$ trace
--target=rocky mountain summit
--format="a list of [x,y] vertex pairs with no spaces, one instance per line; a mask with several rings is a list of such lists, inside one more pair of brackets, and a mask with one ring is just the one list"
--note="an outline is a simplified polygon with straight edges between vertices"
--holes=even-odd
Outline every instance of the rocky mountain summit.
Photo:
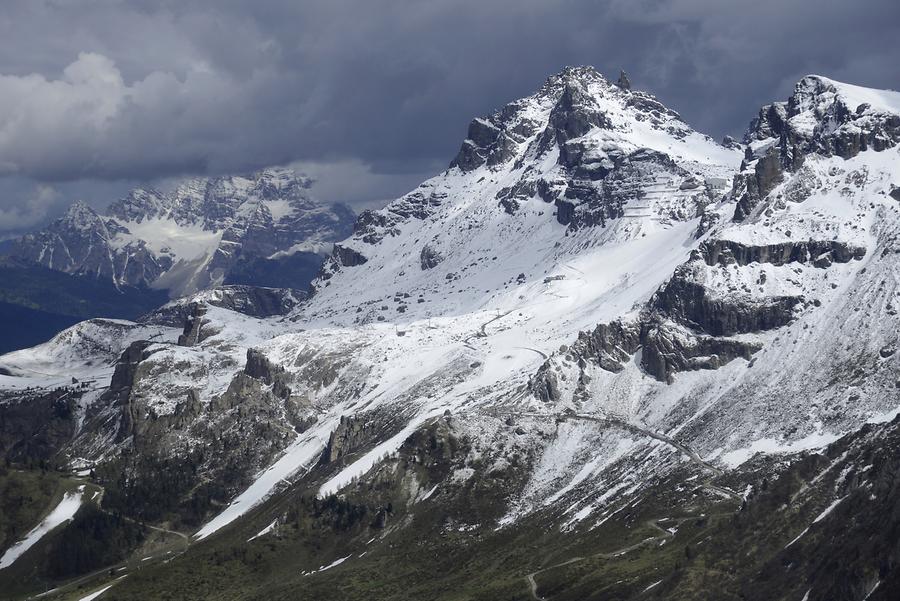
[[[900,321],[900,145],[896,135],[900,96],[811,76],[800,81],[789,101],[764,107],[741,144],[719,145],[623,76],[613,84],[592,68],[578,66],[551,76],[537,92],[474,121],[448,169],[382,209],[361,214],[350,236],[337,242],[309,294],[234,286],[176,301],[136,322],[96,320],[79,324],[44,345],[0,357],[0,407],[10,416],[0,447],[17,461],[28,451],[65,467],[94,471],[90,484],[104,487],[101,508],[186,537],[175,558],[140,546],[149,563],[112,584],[119,599],[237,596],[290,600],[301,590],[315,598],[631,599],[888,599],[900,579],[895,537],[897,464]],[[177,214],[156,198],[125,203],[114,211],[130,225]],[[207,213],[215,229],[230,219]]]
[[169,290],[174,297],[224,283],[255,283],[233,281],[233,274],[262,269],[266,261],[277,263],[299,253],[310,255],[320,254],[351,231],[353,215],[349,208],[338,204],[328,206],[317,203],[308,196],[309,180],[286,169],[267,169],[247,176],[229,176],[186,180],[168,192],[139,188],[114,203],[102,215],[82,202],[75,202],[65,215],[40,232],[26,235],[16,242],[11,252],[15,256],[56,270],[110,280],[118,286],[149,287]]

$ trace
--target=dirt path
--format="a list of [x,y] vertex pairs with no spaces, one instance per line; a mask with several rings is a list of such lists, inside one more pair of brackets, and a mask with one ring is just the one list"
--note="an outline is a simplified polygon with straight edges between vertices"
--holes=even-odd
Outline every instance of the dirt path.
[[538,354],[539,355],[545,360],[546,360],[550,357],[545,353],[535,348],[531,347],[525,347],[519,346],[521,347],[511,347],[513,348],[531,351]]
[[[130,564],[136,564],[138,569],[161,562],[166,562],[185,553],[191,544],[190,536],[184,533],[149,524],[121,514],[120,518],[149,529],[176,537],[180,540],[181,548],[177,553],[164,550],[140,559],[133,555],[121,561],[86,574],[64,583],[50,591],[29,597],[29,599],[38,599],[52,594],[56,595],[65,593],[91,581],[97,579],[115,574],[116,578],[111,582],[117,582],[129,574],[128,569]],[[75,479],[80,482],[85,483],[99,490],[100,494],[98,498],[90,500],[100,511],[109,515],[114,515],[100,505],[106,490],[102,486],[84,479]]]
[[578,419],[596,422],[615,427],[619,427],[630,431],[636,433],[647,436],[668,444],[688,457],[692,462],[717,475],[724,475],[724,470],[702,459],[698,453],[686,445],[677,441],[666,435],[620,419],[583,414],[572,413],[574,414],[564,414],[560,417],[564,419]]
[[496,321],[501,319],[514,312],[517,309],[512,309],[497,315],[489,319],[480,325],[477,331],[463,339],[463,344],[466,346],[475,350],[468,342],[474,338],[483,338],[487,337],[486,328],[487,326]]
[[[724,470],[706,461],[695,451],[685,444],[681,443],[666,435],[619,419],[585,414],[569,413],[560,415],[550,416],[561,420],[578,419],[595,422],[612,427],[617,427],[664,442],[686,456],[689,460],[710,473],[709,477],[702,481],[701,486],[735,500],[742,501],[742,497],[735,492],[712,483],[713,478],[724,474]],[[538,586],[534,577],[540,573],[582,561],[588,558],[612,559],[647,545],[675,536],[658,524],[659,519],[652,519],[645,522],[648,527],[658,531],[658,535],[611,552],[601,552],[585,557],[575,557],[563,562],[548,566],[526,575],[525,578],[529,585],[532,597],[537,601],[546,601],[538,593]],[[662,518],[677,524],[697,518],[694,516],[674,519]]]
[[[584,557],[574,557],[568,560],[542,568],[526,575],[525,578],[529,585],[532,596],[536,601],[546,601],[546,599],[538,594],[538,587],[535,578],[538,574],[592,558],[599,558],[608,560],[616,558],[648,545],[658,543],[667,538],[672,538],[674,534],[660,526],[657,519],[652,519],[645,522],[646,526],[658,531],[659,535],[648,538],[611,552],[600,552]],[[679,518],[662,518],[677,524],[695,519],[695,516]]]

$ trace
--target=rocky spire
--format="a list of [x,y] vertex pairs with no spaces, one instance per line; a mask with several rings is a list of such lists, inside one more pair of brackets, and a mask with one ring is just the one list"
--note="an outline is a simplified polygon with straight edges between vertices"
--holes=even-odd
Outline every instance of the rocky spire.
[[621,69],[620,75],[616,83],[618,87],[624,90],[631,90],[631,83],[625,71]]

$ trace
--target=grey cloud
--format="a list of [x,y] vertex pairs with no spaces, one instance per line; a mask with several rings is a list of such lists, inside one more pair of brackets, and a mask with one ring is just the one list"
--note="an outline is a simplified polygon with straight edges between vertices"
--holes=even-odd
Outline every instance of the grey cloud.
[[[406,191],[417,179],[441,169],[454,154],[470,119],[535,90],[546,77],[567,64],[593,64],[610,76],[627,68],[635,85],[656,94],[697,128],[716,136],[739,133],[761,104],[785,97],[798,77],[813,71],[862,85],[896,88],[900,7],[896,0],[715,2],[696,0],[458,0],[400,1],[332,0],[328,2],[208,0],[131,1],[117,0],[6,1],[0,24],[0,175],[53,185],[63,200],[76,192],[101,195],[117,188],[103,182],[152,180],[190,174],[245,171],[271,164],[304,163],[318,169],[320,191],[365,207]],[[4,215],[28,215],[28,196],[0,198]]]
[[49,214],[60,197],[59,193],[51,186],[44,184],[38,184],[24,189],[18,189],[16,194],[20,201],[9,206],[0,206],[0,232],[7,231],[21,231],[41,223]]

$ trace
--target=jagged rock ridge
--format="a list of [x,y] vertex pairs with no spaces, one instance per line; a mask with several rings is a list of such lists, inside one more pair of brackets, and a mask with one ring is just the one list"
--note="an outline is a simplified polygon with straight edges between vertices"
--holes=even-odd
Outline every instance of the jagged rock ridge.
[[[324,253],[329,245],[349,234],[353,215],[348,207],[338,204],[328,206],[316,203],[308,195],[309,180],[289,170],[272,168],[249,175],[194,179],[183,182],[169,192],[139,188],[114,203],[102,215],[82,202],[75,202],[65,215],[40,232],[26,235],[15,243],[12,252],[15,256],[61,271],[112,280],[116,285],[169,289],[174,297],[228,282],[229,274],[244,270],[256,260],[284,260],[297,253]],[[305,282],[295,282],[295,287],[304,288]]]

